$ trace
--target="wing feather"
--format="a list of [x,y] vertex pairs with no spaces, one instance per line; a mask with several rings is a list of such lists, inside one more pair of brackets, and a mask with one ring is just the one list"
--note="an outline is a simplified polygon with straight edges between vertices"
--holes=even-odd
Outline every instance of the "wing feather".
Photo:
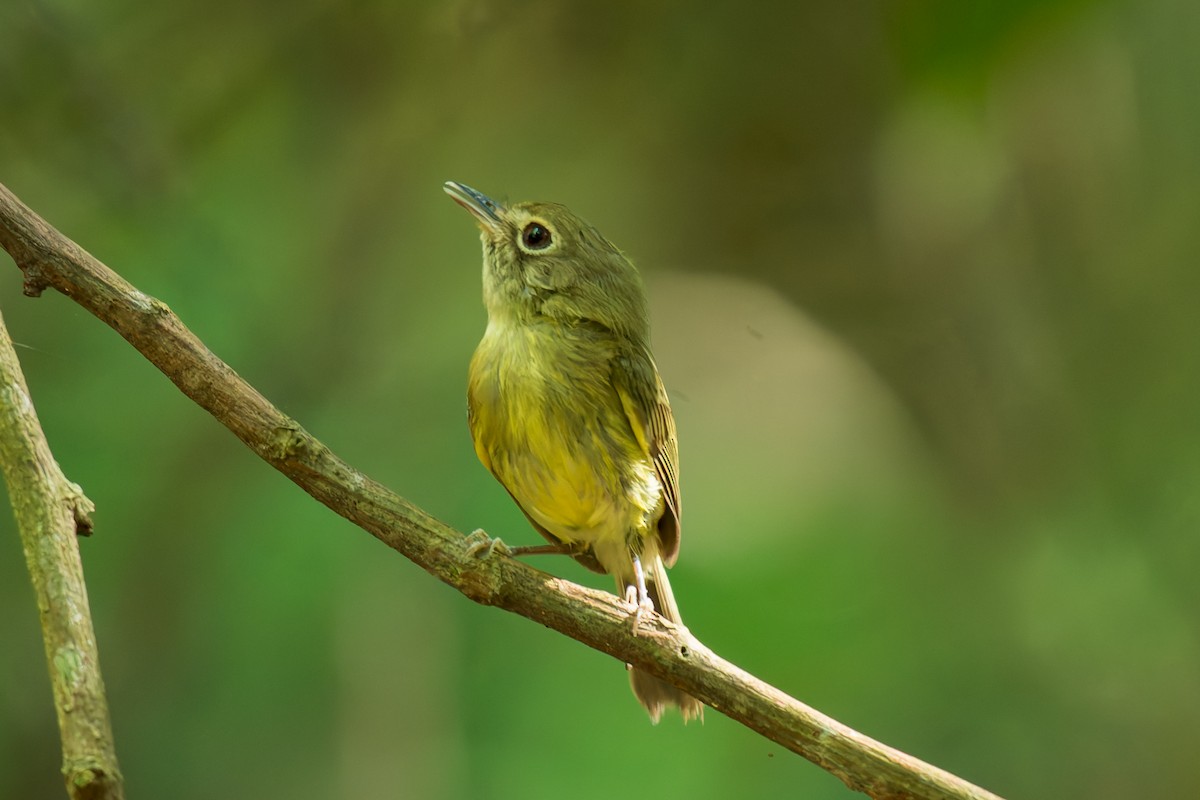
[[681,535],[681,508],[678,475],[678,449],[675,425],[667,394],[653,359],[645,349],[640,349],[620,354],[614,362],[614,382],[634,433],[654,468],[663,490],[664,512],[658,524],[660,555],[667,566],[673,565],[678,555]]

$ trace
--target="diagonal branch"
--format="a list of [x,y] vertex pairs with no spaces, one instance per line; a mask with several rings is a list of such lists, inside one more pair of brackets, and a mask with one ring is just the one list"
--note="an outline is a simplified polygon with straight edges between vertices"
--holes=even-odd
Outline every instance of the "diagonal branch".
[[717,656],[692,636],[657,617],[642,625],[639,636],[630,632],[628,607],[613,595],[556,578],[503,556],[479,560],[468,555],[465,537],[350,466],[275,407],[216,356],[163,303],[139,291],[42,220],[0,184],[0,242],[24,272],[26,294],[37,297],[46,287],[61,291],[117,331],[186,394],[228,428],[252,450],[312,496],[474,601],[517,613],[670,682],[724,714],[823,767],[852,788],[876,798],[926,798],[941,800],[999,800],[996,796],[957,777],[863,735],[805,705]]

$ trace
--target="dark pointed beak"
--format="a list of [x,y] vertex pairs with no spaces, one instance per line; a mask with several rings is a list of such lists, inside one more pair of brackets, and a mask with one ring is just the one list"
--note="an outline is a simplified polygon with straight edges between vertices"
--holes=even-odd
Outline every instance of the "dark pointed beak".
[[482,193],[466,185],[452,181],[444,183],[444,190],[452,199],[471,213],[483,227],[493,231],[498,230],[503,222],[500,215],[504,211],[503,207]]

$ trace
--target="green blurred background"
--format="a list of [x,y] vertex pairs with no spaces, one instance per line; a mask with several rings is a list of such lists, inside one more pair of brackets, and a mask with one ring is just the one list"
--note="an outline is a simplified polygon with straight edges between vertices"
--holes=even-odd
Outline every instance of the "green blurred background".
[[[722,655],[861,731],[1013,798],[1181,797],[1200,780],[1200,584],[1197,580],[1200,450],[1197,298],[1200,294],[1200,13],[1183,0],[773,3],[498,2],[106,2],[9,0],[0,6],[0,183],[144,291],[162,299],[242,375],[344,457],[450,524],[532,544],[538,538],[475,458],[464,423],[464,369],[483,327],[476,227],[440,190],[452,178],[502,198],[564,201],[628,251],[648,278],[658,358],[681,430],[685,544],[672,580],[690,629]],[[0,256],[0,300],[56,458],[97,504],[96,536],[81,543],[121,763],[131,797],[449,798],[852,797],[835,778],[715,713],[686,729],[673,717],[653,729],[630,695],[621,664],[519,618],[473,605],[302,494],[192,404],[116,335],[60,295],[23,299],[20,273]],[[8,508],[0,523],[0,798],[62,797],[58,742],[35,605]],[[563,558],[539,566],[608,589]]]

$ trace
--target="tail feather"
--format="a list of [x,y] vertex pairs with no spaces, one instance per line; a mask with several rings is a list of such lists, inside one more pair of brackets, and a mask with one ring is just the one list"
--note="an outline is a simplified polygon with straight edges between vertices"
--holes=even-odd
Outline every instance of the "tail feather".
[[[672,685],[646,672],[630,667],[630,679],[633,692],[650,716],[653,723],[657,724],[666,708],[671,707],[678,708],[685,723],[693,719],[703,719],[703,706],[699,701]],[[683,623],[661,558],[655,555],[644,566],[647,591],[658,613],[677,624]]]

